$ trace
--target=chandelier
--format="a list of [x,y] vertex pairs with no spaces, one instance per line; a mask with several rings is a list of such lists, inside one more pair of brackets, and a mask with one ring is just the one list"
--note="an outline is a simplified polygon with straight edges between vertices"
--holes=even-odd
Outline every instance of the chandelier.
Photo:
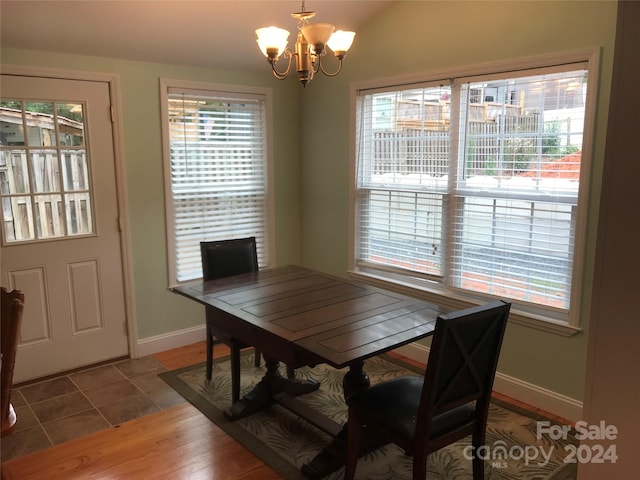
[[[337,30],[336,32],[334,25],[323,23],[312,24],[308,21],[315,16],[315,12],[305,12],[305,1],[303,0],[300,12],[292,13],[291,16],[298,21],[298,33],[294,51],[290,50],[287,45],[290,31],[273,26],[256,29],[257,42],[272,68],[273,75],[280,80],[287,78],[292,70],[293,59],[295,58],[295,65],[298,78],[304,87],[313,79],[316,73],[321,72],[325,75],[331,77],[335,76],[341,71],[343,60],[353,41],[356,32]],[[338,60],[337,70],[332,73],[327,72],[322,63],[322,59],[327,53],[326,46],[330,49]],[[276,64],[282,55],[288,62],[285,70],[279,71]]]

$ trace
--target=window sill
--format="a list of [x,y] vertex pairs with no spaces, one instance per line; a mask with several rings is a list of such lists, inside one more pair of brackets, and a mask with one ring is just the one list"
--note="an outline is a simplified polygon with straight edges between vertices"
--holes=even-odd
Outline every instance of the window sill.
[[[423,299],[454,310],[466,308],[476,305],[467,299],[453,294],[446,294],[440,291],[417,286],[397,279],[392,282],[387,278],[367,272],[351,270],[347,272],[350,278],[374,286],[391,290],[406,295]],[[568,324],[554,319],[536,315],[518,310],[517,306],[513,304],[509,321],[515,324],[565,337],[570,337],[581,332],[580,328]]]

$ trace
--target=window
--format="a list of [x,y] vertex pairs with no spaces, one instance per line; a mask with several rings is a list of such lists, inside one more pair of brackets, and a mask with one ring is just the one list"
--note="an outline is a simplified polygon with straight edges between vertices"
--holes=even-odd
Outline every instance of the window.
[[472,302],[495,296],[513,300],[522,311],[566,324],[575,298],[573,280],[579,212],[585,202],[579,196],[580,177],[585,156],[584,133],[588,70],[587,61],[558,66],[493,74],[385,88],[361,89],[356,94],[356,203],[354,207],[354,270],[392,281],[430,289],[440,295],[457,296]]
[[88,152],[85,143],[84,104],[47,101],[31,101],[15,99],[1,99],[0,104],[0,189],[2,200],[3,228],[3,243],[12,244],[94,234],[93,210],[91,198]]
[[174,284],[202,277],[199,242],[256,236],[259,266],[263,268],[269,265],[269,232],[268,143],[267,120],[270,101],[267,91],[244,91],[212,85],[190,84],[185,87],[175,82],[163,81],[163,115],[165,142],[165,177],[167,194],[169,266],[170,282]]

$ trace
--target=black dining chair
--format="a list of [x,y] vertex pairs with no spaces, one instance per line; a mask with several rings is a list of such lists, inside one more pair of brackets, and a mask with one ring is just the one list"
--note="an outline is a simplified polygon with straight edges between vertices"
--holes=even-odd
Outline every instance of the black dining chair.
[[[257,249],[255,237],[213,241],[200,242],[203,276],[204,281],[258,271]],[[231,397],[233,403],[239,400],[240,392],[240,350],[249,346],[239,341],[220,329],[216,328],[214,319],[216,314],[214,309],[206,308],[206,378],[211,381],[213,366],[213,354],[214,338],[228,345],[230,349],[231,375],[232,387]],[[260,367],[261,357],[261,352],[256,349],[254,363],[256,367]],[[292,379],[295,373],[291,367],[287,367],[288,376]]]
[[[395,443],[413,457],[413,480],[425,480],[427,472],[427,458],[430,453],[470,435],[475,452],[484,442],[489,406],[498,359],[511,304],[500,301],[439,316],[437,321],[424,377],[418,376],[405,376],[383,382],[348,397],[347,455],[344,479],[349,480],[354,478],[357,462],[364,440],[378,436],[382,439],[378,444]],[[484,479],[484,459],[474,455],[472,462],[473,480]]]
[[[246,273],[258,271],[257,249],[255,237],[200,242],[203,277],[204,281]],[[206,308],[206,379],[212,380],[214,338],[230,347],[230,354],[232,390],[231,395],[233,404],[240,399],[240,350],[249,346],[232,337],[226,332],[216,328],[214,320],[216,313],[212,308]],[[260,366],[261,353],[256,349],[254,363],[256,367]]]

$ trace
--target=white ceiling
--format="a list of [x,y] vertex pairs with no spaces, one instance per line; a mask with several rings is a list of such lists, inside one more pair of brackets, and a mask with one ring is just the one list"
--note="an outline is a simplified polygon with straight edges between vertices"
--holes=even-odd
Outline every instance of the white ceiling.
[[[25,0],[2,0],[0,4],[0,41],[3,46],[70,53],[226,69],[253,70],[265,68],[266,61],[258,49],[254,29],[273,24],[291,31],[290,44],[294,41],[297,23],[289,14],[302,10],[300,0],[282,1],[260,0],[60,0],[39,1]],[[305,3],[305,11],[316,11],[315,22],[332,23],[338,28],[358,31],[358,27],[387,6],[391,1],[375,0],[310,0]],[[358,38],[356,34],[355,49]]]

